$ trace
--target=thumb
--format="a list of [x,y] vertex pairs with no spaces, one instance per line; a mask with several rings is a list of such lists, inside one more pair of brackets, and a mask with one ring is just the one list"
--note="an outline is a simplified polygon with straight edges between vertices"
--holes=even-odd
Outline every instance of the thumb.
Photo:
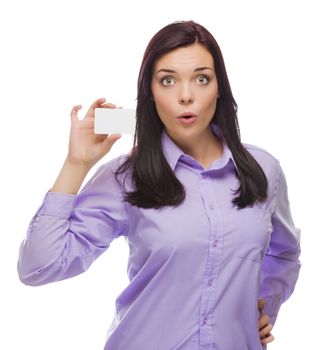
[[120,138],[121,138],[122,135],[120,134],[113,134],[109,135],[102,143],[104,144],[104,142],[107,149],[108,147],[108,151],[109,151],[115,142]]
[[117,133],[115,134],[113,134],[109,135],[108,139],[111,140],[112,144],[119,139],[122,135],[123,134]]

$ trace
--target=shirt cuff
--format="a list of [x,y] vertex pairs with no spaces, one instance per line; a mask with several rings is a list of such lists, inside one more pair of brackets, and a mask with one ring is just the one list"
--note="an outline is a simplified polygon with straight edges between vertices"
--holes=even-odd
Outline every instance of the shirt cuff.
[[265,305],[263,309],[262,314],[266,314],[269,316],[270,320],[270,324],[274,325],[276,321],[279,310],[281,305],[281,301],[276,300],[274,297],[270,296],[260,296],[261,299],[265,299],[266,301]]
[[69,218],[74,207],[77,199],[77,194],[73,194],[57,192],[52,192],[49,190],[45,195],[42,204],[37,213],[37,215],[46,215],[58,217],[62,218],[67,219]]

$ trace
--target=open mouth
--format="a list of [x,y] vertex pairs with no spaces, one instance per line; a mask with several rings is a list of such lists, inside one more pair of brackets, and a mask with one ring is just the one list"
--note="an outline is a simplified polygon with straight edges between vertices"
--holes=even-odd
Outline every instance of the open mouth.
[[186,115],[178,118],[179,120],[182,124],[191,124],[195,122],[196,118],[196,116],[192,115]]
[[181,117],[178,118],[181,119],[187,119],[185,120],[189,119],[196,118],[196,116],[192,115],[185,115]]

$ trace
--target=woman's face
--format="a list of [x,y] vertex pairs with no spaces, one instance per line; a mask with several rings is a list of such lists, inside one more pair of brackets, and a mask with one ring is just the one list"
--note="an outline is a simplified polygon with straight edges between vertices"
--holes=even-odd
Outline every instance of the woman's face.
[[[213,58],[209,51],[202,45],[197,42],[189,46],[177,48],[158,59],[154,66],[151,87],[153,97],[158,114],[166,129],[169,136],[181,144],[187,144],[187,141],[198,140],[200,136],[206,137],[209,124],[214,115],[216,107],[218,95],[218,87]],[[191,112],[197,115],[194,122],[190,124],[184,124],[178,116],[184,112]]]

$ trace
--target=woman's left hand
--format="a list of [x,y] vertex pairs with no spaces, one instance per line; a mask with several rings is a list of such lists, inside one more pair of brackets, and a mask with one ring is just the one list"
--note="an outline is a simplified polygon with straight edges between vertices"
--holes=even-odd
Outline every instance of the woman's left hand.
[[258,321],[259,327],[259,334],[260,340],[263,345],[267,344],[273,341],[274,340],[274,336],[270,333],[273,327],[270,323],[270,320],[268,315],[266,314],[262,314],[262,310],[265,304],[265,300],[263,299],[259,299],[258,302],[258,307],[260,314],[259,323]]

